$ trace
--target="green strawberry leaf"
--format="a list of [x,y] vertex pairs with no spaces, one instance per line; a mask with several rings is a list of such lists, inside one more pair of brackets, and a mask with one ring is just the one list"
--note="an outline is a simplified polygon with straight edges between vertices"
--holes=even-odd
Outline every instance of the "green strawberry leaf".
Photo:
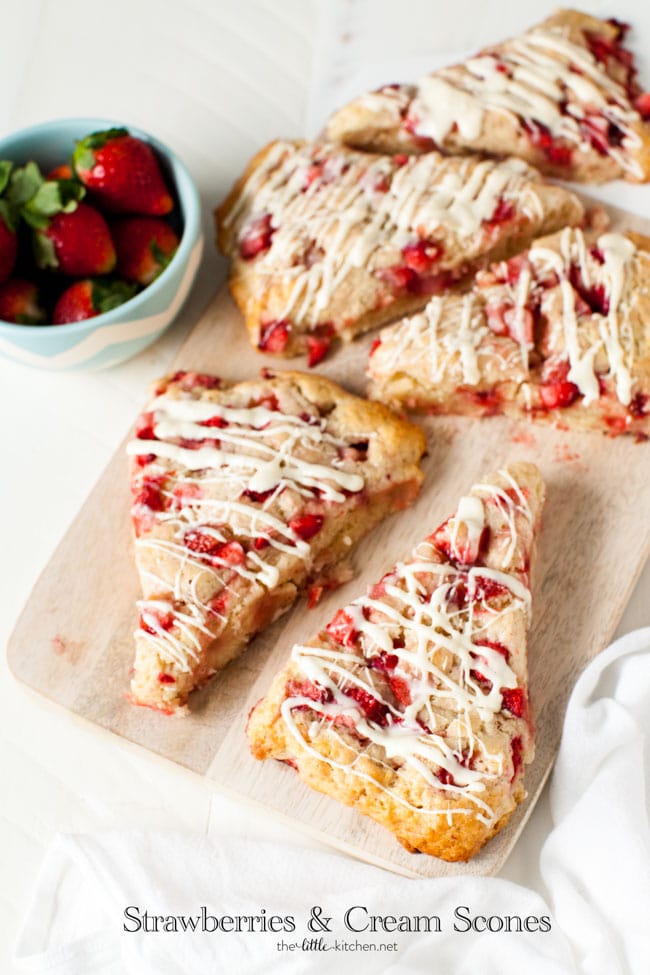
[[9,182],[9,178],[13,169],[13,162],[6,160],[0,160],[0,194],[3,194]]
[[0,199],[0,220],[2,220],[7,228],[13,233],[16,233],[18,222],[18,216],[16,208],[6,199]]
[[133,297],[137,290],[137,286],[128,284],[122,281],[100,281],[94,280],[92,288],[92,303],[95,310],[101,313],[107,312],[119,306]]
[[43,269],[50,268],[58,268],[58,262],[53,242],[44,234],[37,230],[33,235],[33,249],[35,260],[39,268]]
[[124,128],[113,128],[103,131],[92,133],[77,142],[73,154],[73,167],[76,172],[91,170],[95,163],[94,150],[102,148],[110,140],[128,135],[128,130]]
[[21,206],[33,198],[44,181],[43,177],[38,166],[35,162],[31,161],[24,166],[16,168],[11,175],[9,189],[7,194],[10,201],[17,206]]
[[164,253],[155,240],[152,240],[150,246],[150,251],[158,267],[156,274],[157,278],[169,264],[173,257],[176,251],[176,248],[167,254]]

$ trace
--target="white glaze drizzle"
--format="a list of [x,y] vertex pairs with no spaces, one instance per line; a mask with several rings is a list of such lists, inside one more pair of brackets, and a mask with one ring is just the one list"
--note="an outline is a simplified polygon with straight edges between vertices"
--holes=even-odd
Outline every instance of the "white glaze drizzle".
[[[323,417],[306,418],[261,406],[231,407],[210,400],[160,395],[149,404],[156,439],[135,439],[126,446],[129,456],[156,455],[146,473],[154,476],[168,469],[164,462],[173,462],[174,472],[169,488],[163,488],[164,510],[155,513],[156,523],[166,529],[165,538],[145,533],[134,542],[139,549],[176,562],[170,598],[151,598],[140,602],[141,620],[147,625],[136,632],[162,659],[180,671],[188,673],[202,650],[201,634],[214,637],[214,620],[220,614],[208,606],[200,596],[207,582],[211,591],[227,589],[227,580],[234,573],[252,583],[271,590],[281,581],[276,559],[284,555],[308,563],[312,546],[271,510],[277,497],[286,488],[309,500],[316,486],[326,502],[339,503],[345,499],[344,491],[357,493],[363,490],[364,478],[341,468],[339,453],[349,442],[331,434]],[[263,539],[266,544],[259,552],[251,545],[240,563],[192,550],[183,541],[191,529],[220,544],[235,539]],[[143,570],[150,593],[166,591],[171,584],[153,571]],[[315,463],[304,456],[319,451],[325,445],[335,453],[330,464]],[[217,438],[220,446],[182,447],[175,441]],[[260,493],[273,492],[259,505],[241,496],[244,489]],[[201,424],[218,416],[227,426],[206,426]],[[174,628],[166,628],[159,621],[172,612]],[[372,432],[355,435],[355,440],[367,440],[376,435]],[[213,621],[211,629],[206,624],[208,611]],[[218,497],[204,493],[216,488]],[[223,532],[230,525],[232,533]]]
[[[250,221],[269,213],[274,231],[269,249],[254,261],[261,281],[267,276],[287,282],[288,300],[276,317],[297,322],[316,322],[352,268],[380,271],[379,253],[398,250],[422,237],[429,240],[451,235],[464,240],[477,235],[501,199],[507,199],[523,214],[533,220],[544,213],[534,186],[535,175],[516,159],[503,162],[449,159],[434,153],[409,158],[401,167],[390,157],[371,156],[330,145],[297,147],[289,143],[276,144],[246,182],[222,224],[231,231],[235,251]],[[305,178],[318,158],[326,159],[308,186]]]
[[[283,700],[280,713],[291,735],[309,755],[381,788],[399,803],[424,815],[473,815],[489,826],[496,814],[483,797],[487,785],[503,773],[503,754],[490,752],[478,726],[483,725],[489,733],[502,709],[502,689],[517,687],[516,675],[500,651],[479,642],[502,615],[520,611],[530,616],[530,589],[512,573],[480,566],[459,567],[440,562],[430,540],[418,545],[410,562],[398,563],[385,579],[385,598],[366,595],[344,608],[357,634],[361,653],[329,646],[294,646],[291,656],[293,668],[298,671],[297,687],[303,678],[329,693],[322,703],[297,692]],[[407,765],[433,789],[430,804],[414,807],[401,795],[359,767],[359,753],[352,747],[350,762],[337,762],[317,748],[320,734],[341,737],[333,720],[351,722],[359,735],[382,750],[372,750],[372,761],[388,766],[392,759]],[[468,537],[480,536],[485,524],[485,503],[493,503],[503,518],[503,531],[510,536],[501,565],[508,565],[517,544],[517,517],[532,521],[532,512],[520,487],[507,470],[498,472],[506,487],[485,483],[477,484],[460,503],[454,518],[447,524],[453,538],[461,523]],[[411,703],[396,705],[391,697],[382,697],[368,662],[383,652],[398,659],[392,674],[407,684]],[[355,699],[343,691],[354,686],[385,706],[385,725],[367,718]],[[481,597],[480,578],[493,580],[508,591],[507,605],[499,609]],[[453,808],[441,799],[440,792],[467,799],[469,808]],[[315,714],[306,736],[297,716],[306,707]],[[464,606],[454,601],[454,589],[461,583],[467,587],[468,599]],[[439,654],[446,651],[454,660],[452,668],[439,665]],[[462,756],[473,756],[481,767],[476,769]],[[442,768],[453,780],[443,781],[437,776]],[[475,679],[473,672],[479,670],[485,681]]]
[[[455,124],[464,139],[471,141],[479,137],[487,111],[495,111],[537,121],[545,125],[554,137],[564,139],[584,152],[591,146],[579,123],[594,109],[607,120],[615,124],[623,134],[623,147],[607,144],[607,152],[621,167],[637,176],[643,175],[640,165],[627,151],[638,146],[641,140],[632,127],[640,123],[640,116],[632,106],[623,86],[608,76],[589,49],[570,40],[560,25],[547,28],[535,28],[491,53],[471,59],[462,66],[444,70],[420,80],[410,112],[415,120],[414,130],[417,135],[429,137],[441,146]],[[572,96],[565,113],[560,108],[568,93]],[[507,66],[509,74],[499,69],[498,64]]]

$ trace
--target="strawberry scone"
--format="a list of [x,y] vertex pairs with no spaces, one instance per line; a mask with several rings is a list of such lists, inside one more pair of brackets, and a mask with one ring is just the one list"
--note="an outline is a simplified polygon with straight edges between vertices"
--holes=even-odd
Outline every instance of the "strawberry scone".
[[222,251],[232,258],[230,285],[255,347],[275,355],[293,356],[306,352],[311,366],[322,359],[336,335],[346,340],[424,305],[430,295],[443,291],[491,260],[507,257],[528,245],[535,236],[584,221],[584,206],[565,189],[545,184],[537,173],[518,160],[501,162],[444,157],[435,152],[419,157],[370,155],[334,145],[276,141],[258,153],[217,213],[218,239]]
[[610,434],[630,433],[646,438],[650,433],[650,239],[633,233],[593,234],[570,228],[536,242],[528,251],[477,274],[471,293],[432,299],[424,312],[384,329],[371,352],[368,367],[370,397],[414,410],[482,416],[498,413],[549,420],[566,427],[604,431]]
[[633,55],[623,44],[628,27],[617,20],[601,20],[573,10],[561,10],[522,35],[486,49],[461,64],[436,71],[413,85],[389,85],[358,98],[331,116],[326,131],[327,138],[354,147],[377,152],[421,153],[435,148],[450,153],[476,152],[522,158],[550,176],[596,183],[620,177],[639,182],[650,180],[650,93],[642,91],[637,82]]
[[127,450],[132,459],[133,520],[136,558],[142,586],[131,701],[170,713],[184,707],[192,690],[204,684],[242,650],[253,636],[290,607],[302,590],[323,580],[336,583],[335,567],[350,554],[356,542],[385,516],[412,503],[423,479],[418,464],[426,445],[421,430],[395,417],[386,407],[353,396],[325,378],[287,372],[233,385],[207,375],[181,371],[157,383]]
[[325,630],[304,646],[294,646],[289,664],[249,715],[248,734],[253,754],[257,759],[274,758],[292,765],[306,784],[351,806],[388,828],[409,851],[431,854],[449,861],[469,859],[504,826],[518,803],[524,798],[523,769],[534,757],[534,734],[528,699],[526,641],[531,609],[530,570],[545,491],[537,468],[520,462],[479,481],[460,502],[456,513],[417,546],[411,557],[393,568],[363,596],[337,612]]

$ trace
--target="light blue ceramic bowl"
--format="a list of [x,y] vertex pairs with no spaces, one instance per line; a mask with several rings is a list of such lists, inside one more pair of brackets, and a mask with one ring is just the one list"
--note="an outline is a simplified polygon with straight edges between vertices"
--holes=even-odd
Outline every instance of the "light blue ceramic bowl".
[[147,141],[156,151],[168,181],[174,184],[181,210],[182,236],[177,252],[163,273],[148,287],[118,308],[85,321],[55,326],[29,326],[0,322],[0,354],[27,365],[58,371],[105,368],[130,358],[155,341],[172,322],[186,298],[197,272],[203,247],[200,200],[197,189],[187,169],[176,155],[150,135],[129,124],[94,118],[76,118],[51,121],[20,131],[0,140],[0,159],[10,159],[19,164],[35,158],[44,172],[69,158],[76,141],[92,132],[123,125],[133,134]]

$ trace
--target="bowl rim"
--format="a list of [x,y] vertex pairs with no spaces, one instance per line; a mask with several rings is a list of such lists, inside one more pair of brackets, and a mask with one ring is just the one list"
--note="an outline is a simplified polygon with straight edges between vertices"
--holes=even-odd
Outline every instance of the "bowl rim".
[[186,165],[176,153],[154,136],[135,125],[109,119],[79,116],[55,119],[34,124],[0,137],[0,158],[5,158],[3,144],[39,133],[46,135],[50,131],[66,126],[78,126],[87,129],[88,134],[110,128],[126,128],[128,132],[145,141],[167,160],[171,168],[175,186],[182,212],[183,229],[178,248],[169,264],[151,284],[116,308],[85,320],[57,325],[46,323],[34,325],[6,322],[0,318],[0,334],[11,335],[41,335],[45,329],[53,328],[63,336],[74,336],[92,332],[96,328],[124,321],[123,311],[127,308],[135,313],[163,288],[172,273],[183,263],[187,261],[191,252],[201,235],[201,206],[198,188]]

